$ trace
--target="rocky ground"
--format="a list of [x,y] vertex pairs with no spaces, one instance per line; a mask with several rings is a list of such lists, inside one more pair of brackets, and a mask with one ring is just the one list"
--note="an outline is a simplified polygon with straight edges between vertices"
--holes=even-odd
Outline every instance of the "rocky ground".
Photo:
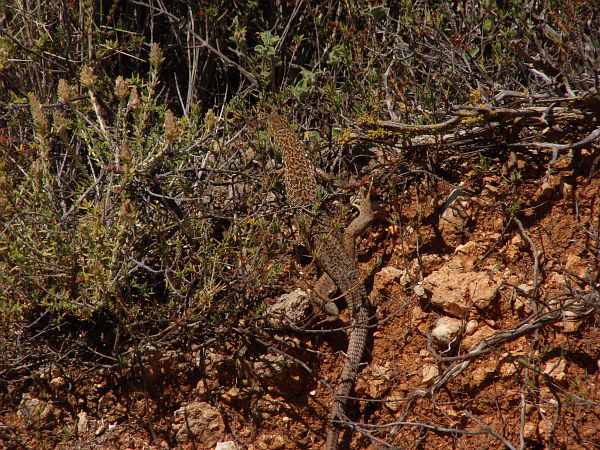
[[[549,175],[532,176],[523,162],[518,162],[522,180],[494,170],[466,172],[462,188],[467,193],[444,205],[452,189],[441,183],[433,189],[415,188],[409,195],[380,204],[379,219],[358,243],[359,266],[365,275],[373,308],[373,326],[366,360],[356,385],[357,401],[349,411],[349,419],[356,421],[349,448],[384,448],[384,441],[398,448],[598,448],[600,444],[600,297],[598,279],[600,251],[599,177],[591,177],[592,156],[584,151],[578,173],[573,174],[570,158],[563,159]],[[276,332],[240,343],[186,342],[179,348],[145,347],[137,359],[126,361],[119,377],[113,370],[61,363],[28,368],[34,375],[25,381],[10,379],[0,394],[0,445],[5,448],[222,448],[237,448],[226,441],[237,441],[239,448],[262,449],[320,448],[324,441],[333,385],[340,373],[347,337],[340,329],[332,333]],[[289,319],[303,325],[311,310],[301,294]],[[311,328],[330,330],[348,323],[345,310],[339,321],[321,325],[312,320]],[[513,219],[506,209],[512,208],[517,199],[519,212]]]

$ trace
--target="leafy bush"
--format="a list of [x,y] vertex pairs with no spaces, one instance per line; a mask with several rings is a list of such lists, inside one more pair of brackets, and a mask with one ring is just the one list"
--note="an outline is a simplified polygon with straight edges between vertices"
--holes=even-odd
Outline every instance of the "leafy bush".
[[[289,110],[308,132],[318,164],[344,179],[361,169],[361,142],[344,142],[346,126],[388,117],[411,124],[432,123],[452,104],[478,105],[500,89],[552,96],[597,85],[598,13],[591,2],[401,1],[377,5],[366,1],[324,2],[180,1],[164,12],[160,3],[104,2],[81,1],[58,4],[50,2],[5,2],[0,41],[0,308],[1,319],[29,324],[49,315],[56,321],[93,321],[99,311],[108,313],[122,334],[138,342],[177,321],[196,323],[196,331],[227,334],[241,319],[258,317],[266,297],[279,293],[283,276],[288,273],[290,244],[276,156],[254,123],[256,110],[272,107]],[[395,196],[405,171],[396,166],[381,183],[385,195]],[[434,150],[411,156],[422,167],[433,170],[440,165]],[[125,350],[117,341],[110,348],[114,359]],[[459,180],[461,167],[446,176]]]

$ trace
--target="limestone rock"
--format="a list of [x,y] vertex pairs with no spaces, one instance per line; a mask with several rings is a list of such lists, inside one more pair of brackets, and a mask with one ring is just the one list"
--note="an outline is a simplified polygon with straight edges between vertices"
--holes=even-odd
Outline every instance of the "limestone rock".
[[280,354],[276,353],[267,353],[260,356],[258,360],[253,363],[254,372],[257,377],[274,381],[280,378],[284,374],[285,374],[290,365],[287,358]]
[[470,335],[474,334],[477,330],[479,326],[478,320],[472,319],[467,322],[467,323],[465,327],[465,335]]
[[384,292],[396,283],[399,283],[404,286],[410,283],[410,279],[407,268],[402,270],[392,266],[383,267],[378,273],[375,274],[373,284],[373,292],[380,293]]
[[43,400],[33,397],[28,393],[23,393],[21,401],[19,405],[18,414],[24,421],[26,428],[36,429],[39,430],[49,428],[54,425],[56,417],[56,411],[53,405]]
[[439,270],[431,274],[424,279],[423,284],[424,288],[431,293],[430,299],[433,304],[442,309],[447,313],[460,318],[467,310],[473,306],[481,310],[487,308],[495,298],[498,292],[498,287],[488,272],[465,272],[452,266],[449,262]]
[[414,295],[420,298],[426,298],[427,296],[425,290],[425,289],[422,283],[418,283],[418,284],[414,286],[413,291]]
[[507,245],[503,250],[503,252],[506,256],[508,260],[513,261],[513,262],[522,257],[522,253],[528,250],[529,246],[527,242],[518,234],[516,234]]
[[395,376],[394,370],[388,362],[384,365],[374,364],[370,367],[368,379],[365,377],[361,378],[357,384],[356,393],[360,396],[369,396],[372,398],[381,398],[390,387]]
[[574,254],[569,254],[565,263],[565,267],[568,271],[572,272],[579,277],[585,279],[588,275],[588,271],[590,268],[582,258]]
[[422,384],[427,385],[431,385],[436,379],[439,375],[439,369],[434,365],[424,365],[422,371]]
[[537,433],[537,425],[532,422],[529,421],[524,424],[524,438],[529,440],[534,439]]
[[233,441],[226,441],[224,442],[220,442],[216,444],[215,450],[238,450],[241,448]]
[[467,335],[463,337],[462,344],[462,348],[469,349],[476,345],[486,338],[494,334],[496,331],[492,328],[486,324],[482,324],[484,325],[479,326],[477,330],[471,335]]
[[281,326],[284,322],[299,323],[308,316],[310,309],[310,301],[309,294],[305,291],[299,288],[287,294],[282,295],[276,303],[268,307],[264,315],[273,326]]
[[78,435],[81,435],[87,432],[89,428],[89,422],[87,413],[84,411],[77,413],[78,420],[77,421],[77,431]]
[[406,401],[406,397],[394,395],[390,395],[392,396],[387,397],[384,403],[384,406],[388,409],[393,412],[398,412],[405,407]]
[[429,326],[427,319],[428,318],[428,314],[422,310],[419,305],[415,305],[411,310],[410,319],[412,326],[416,327],[420,332],[425,333]]
[[[457,191],[453,191],[446,202],[445,208],[439,220],[439,230],[445,242],[449,245],[455,247],[460,244],[465,234],[465,229],[472,215],[472,201]],[[452,198],[454,195],[458,195],[458,198]]]
[[455,248],[454,253],[457,254],[462,254],[472,256],[477,256],[478,251],[479,247],[477,243],[473,241],[469,241],[469,242],[460,245]]
[[214,446],[221,441],[225,433],[225,426],[218,409],[207,403],[194,401],[188,405],[181,408],[174,413],[175,417],[174,426],[178,428],[176,434],[176,440],[180,443],[191,441],[202,443],[205,448]]
[[563,383],[566,379],[566,372],[567,360],[561,357],[557,357],[551,359],[547,361],[545,367],[543,371],[544,374],[550,376],[555,382],[559,383]]
[[435,342],[442,347],[447,347],[460,333],[462,329],[462,320],[457,319],[446,316],[442,316],[437,320],[431,334]]

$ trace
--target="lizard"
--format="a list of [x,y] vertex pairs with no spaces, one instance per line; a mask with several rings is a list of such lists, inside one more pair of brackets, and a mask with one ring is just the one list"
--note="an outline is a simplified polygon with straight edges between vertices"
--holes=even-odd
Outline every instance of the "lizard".
[[[368,334],[368,301],[365,288],[362,282],[354,260],[354,245],[347,251],[342,238],[333,224],[333,217],[326,211],[320,209],[317,187],[316,169],[310,160],[300,140],[292,128],[287,118],[279,114],[266,114],[261,117],[266,123],[267,133],[282,152],[285,171],[284,180],[288,205],[296,210],[295,218],[303,237],[320,267],[341,291],[347,304],[350,316],[351,330],[346,356],[338,385],[335,390],[331,410],[331,419],[328,428],[325,446],[326,450],[335,450],[338,446],[339,435],[344,419],[344,410],[353,389],[366,346]],[[350,227],[346,235],[346,242],[366,226],[362,221]]]

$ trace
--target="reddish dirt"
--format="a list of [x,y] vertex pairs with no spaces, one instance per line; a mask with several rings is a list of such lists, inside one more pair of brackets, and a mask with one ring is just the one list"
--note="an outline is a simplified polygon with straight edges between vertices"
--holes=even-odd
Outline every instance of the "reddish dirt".
[[[378,448],[377,439],[400,448],[505,448],[502,438],[516,448],[547,448],[590,449],[600,447],[600,327],[597,304],[568,331],[561,319],[495,345],[488,353],[474,357],[463,371],[451,377],[432,394],[424,376],[424,368],[436,367],[440,375],[462,361],[452,358],[469,352],[463,341],[446,349],[433,347],[445,361],[437,360],[428,347],[426,335],[443,311],[412,292],[417,283],[455,257],[454,245],[442,246],[436,228],[438,210],[449,190],[440,184],[438,198],[414,195],[410,201],[387,202],[382,209],[381,217],[399,216],[400,224],[376,223],[359,242],[359,265],[364,272],[375,267],[379,257],[384,267],[409,268],[406,281],[395,280],[371,292],[374,314],[372,338],[365,363],[356,386],[357,401],[347,413],[356,422],[349,448]],[[220,440],[235,440],[250,449],[320,448],[324,443],[332,392],[316,376],[334,386],[341,369],[347,339],[341,331],[326,335],[303,335],[294,339],[299,348],[288,351],[311,368],[313,375],[295,366],[269,381],[252,374],[251,361],[267,350],[263,347],[241,349],[246,344],[211,346],[224,360],[211,366],[220,368],[203,377],[195,362],[196,349],[171,350],[172,362],[161,368],[168,376],[147,374],[146,388],[135,382],[133,372],[124,369],[121,379],[104,372],[70,365],[66,372],[47,374],[25,384],[13,380],[0,395],[0,444],[6,448],[215,448],[199,441],[176,444],[173,411],[199,398],[217,407],[227,427]],[[474,244],[465,250],[465,258],[472,258],[474,271],[487,271],[504,283],[491,309],[470,308],[461,319],[474,320],[497,333],[515,328],[537,309],[541,313],[578,293],[598,296],[600,206],[598,177],[586,184],[586,173],[578,177],[572,191],[557,181],[568,168],[566,162],[550,180],[552,188],[541,194],[539,182],[526,181],[515,187],[498,174],[482,178],[473,172],[466,184],[495,187],[495,195],[482,194],[470,202],[471,218],[459,241]],[[26,426],[18,408],[25,392],[53,403],[55,418],[41,430]],[[505,210],[512,197],[522,200],[521,221],[538,254],[538,303],[513,288],[534,283],[533,251]],[[77,430],[78,416],[84,410],[88,415],[88,429]],[[557,372],[545,373],[552,361],[565,363]],[[322,328],[347,324],[346,311],[339,322]],[[370,289],[377,284],[372,275],[366,280]]]

